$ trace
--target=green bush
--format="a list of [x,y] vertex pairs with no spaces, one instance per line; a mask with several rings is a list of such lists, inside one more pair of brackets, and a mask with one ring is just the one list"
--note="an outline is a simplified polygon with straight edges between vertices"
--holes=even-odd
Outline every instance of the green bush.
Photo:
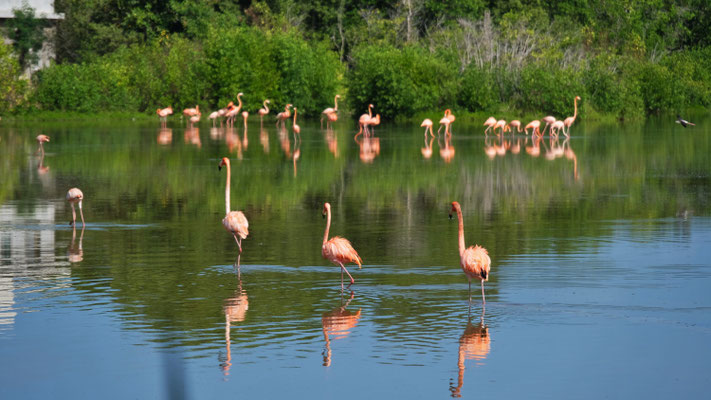
[[491,110],[497,106],[500,102],[499,95],[496,83],[496,78],[494,73],[490,71],[477,68],[472,63],[463,73],[459,90],[458,99],[459,105],[466,110],[472,111]]
[[582,98],[585,89],[582,83],[581,72],[571,68],[565,69],[538,64],[530,64],[522,68],[519,91],[521,98],[519,106],[521,109],[534,111],[539,110],[556,116],[561,119],[565,116],[573,115],[573,98],[579,94]]
[[644,104],[645,110],[650,113],[657,113],[666,110],[677,110],[686,105],[686,100],[684,95],[682,86],[678,84],[673,73],[666,67],[660,64],[647,62],[639,64],[636,74]]
[[21,70],[18,60],[12,55],[10,46],[0,42],[0,112],[5,112],[10,111],[23,102],[25,96],[27,85],[25,80],[20,78]]

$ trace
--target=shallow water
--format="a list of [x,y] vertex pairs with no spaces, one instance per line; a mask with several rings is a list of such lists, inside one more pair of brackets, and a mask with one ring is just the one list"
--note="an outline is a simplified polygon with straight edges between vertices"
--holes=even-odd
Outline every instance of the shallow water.
[[[189,131],[175,121],[162,131],[152,124],[125,122],[0,125],[0,398],[215,398],[219,396],[319,398],[493,396],[497,398],[704,397],[708,387],[711,329],[711,213],[708,200],[711,187],[711,118],[697,116],[694,130],[660,118],[632,126],[575,124],[570,140],[533,142],[524,135],[486,138],[479,127],[455,123],[453,140],[425,140],[417,125],[382,125],[371,140],[354,139],[351,121],[339,121],[335,131],[321,131],[317,123],[303,122],[300,138],[278,132],[271,121],[229,131],[204,125]],[[483,313],[478,283],[473,284],[471,306],[457,254],[457,225],[446,216],[454,199],[462,203],[467,244],[483,244],[492,257],[492,275],[486,285],[487,305]],[[357,282],[341,294],[339,269],[321,258],[320,249],[325,223],[320,211],[327,200],[333,207],[331,234],[349,238],[364,260],[364,268],[348,267]],[[223,155],[232,160],[232,208],[245,211],[251,230],[236,272],[237,245],[223,228],[225,172],[215,168]],[[71,209],[63,197],[75,185],[84,191],[85,230],[70,228]],[[43,159],[34,153],[39,132],[51,136]]]

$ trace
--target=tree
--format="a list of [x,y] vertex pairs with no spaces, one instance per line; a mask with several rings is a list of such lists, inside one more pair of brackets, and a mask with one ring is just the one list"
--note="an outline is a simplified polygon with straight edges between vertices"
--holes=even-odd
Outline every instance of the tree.
[[44,32],[43,34],[44,23],[42,20],[35,18],[35,10],[25,2],[20,9],[13,9],[14,18],[7,22],[9,37],[13,42],[13,47],[18,59],[20,65],[23,70],[35,64],[39,58],[37,53],[42,47],[44,40]]

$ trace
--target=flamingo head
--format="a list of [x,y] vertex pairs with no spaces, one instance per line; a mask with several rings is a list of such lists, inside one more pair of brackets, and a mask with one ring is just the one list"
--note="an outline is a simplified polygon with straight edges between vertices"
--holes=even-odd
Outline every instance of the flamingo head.
[[451,110],[450,109],[446,109],[444,113],[445,116],[447,116],[451,114]]
[[374,108],[374,105],[373,104],[369,104],[368,108],[371,109],[369,108]]
[[580,96],[576,96],[575,99],[575,100],[579,100],[577,101],[581,100],[581,97]]
[[37,141],[41,143],[44,142],[49,142],[50,140],[49,136],[41,134],[42,135],[38,135],[36,139],[37,139]]
[[291,107],[292,109],[293,107],[293,105],[291,104],[287,104],[286,107],[287,109]]
[[266,99],[268,100],[265,100],[265,103],[270,103],[270,100]]
[[243,94],[242,92],[238,93],[237,96],[238,98],[244,95]]
[[222,166],[229,166],[230,164],[230,162],[228,158],[227,157],[223,157],[220,162],[218,166],[218,170],[221,170]]
[[449,214],[449,218],[452,219],[453,217],[453,213],[455,213],[459,211],[460,210],[460,206],[458,202],[454,201],[453,203],[452,201],[452,207]]
[[340,98],[342,97],[338,94],[334,97],[336,98]]
[[322,213],[322,216],[325,218],[330,211],[330,203],[326,202],[324,205]]
[[249,115],[250,114],[246,111],[243,111],[242,113],[242,117],[246,119]]

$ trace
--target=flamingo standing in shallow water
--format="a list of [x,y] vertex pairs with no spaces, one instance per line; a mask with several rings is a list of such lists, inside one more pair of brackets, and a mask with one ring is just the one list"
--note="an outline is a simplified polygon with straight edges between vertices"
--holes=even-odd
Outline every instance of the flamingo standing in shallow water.
[[360,269],[362,265],[362,261],[358,254],[347,239],[336,236],[329,240],[328,237],[331,220],[331,211],[329,203],[324,203],[323,215],[327,217],[327,223],[324,235],[322,247],[322,257],[341,267],[341,288],[343,291],[343,271],[350,277],[351,285],[355,282],[353,278],[344,266],[347,263],[357,263]]
[[578,96],[577,95],[574,99],[574,114],[572,117],[568,117],[564,120],[564,124],[568,131],[564,130],[564,134],[569,137],[569,131],[570,127],[574,122],[577,116],[577,101],[581,100],[582,99]]
[[545,125],[543,131],[542,129],[542,133],[545,133],[546,128],[551,125],[556,121],[556,118],[552,116],[547,116],[541,119],[543,120],[541,121],[545,122]]
[[457,214],[459,226],[458,231],[460,262],[461,266],[469,281],[469,298],[471,302],[471,279],[479,279],[481,282],[483,304],[485,305],[484,285],[484,281],[488,281],[490,270],[490,265],[491,261],[486,249],[478,245],[465,248],[465,242],[463,228],[463,218],[461,208],[457,201],[452,202],[452,208],[449,215],[451,219],[453,211]]
[[487,127],[484,132],[486,133],[493,128],[497,121],[495,117],[491,116],[484,122],[483,126],[487,126]]
[[268,100],[264,100],[263,104],[263,108],[259,109],[258,112],[258,113],[260,117],[260,125],[262,124],[264,116],[269,114],[269,109],[267,104],[271,103],[270,102],[270,100],[266,99]]
[[455,118],[451,113],[451,109],[446,109],[443,117],[440,121],[440,126],[438,130],[438,134],[441,129],[442,126],[445,126],[445,134],[449,134],[450,132],[450,127],[451,123],[455,120]]
[[296,124],[297,112],[298,109],[295,106],[294,110],[294,114],[292,124],[293,131],[297,134],[301,133],[300,132],[300,126]]
[[249,233],[248,230],[248,222],[242,211],[230,211],[230,181],[231,175],[230,162],[228,158],[224,156],[218,166],[218,170],[222,168],[222,166],[226,166],[227,171],[225,193],[225,208],[226,214],[222,222],[225,229],[233,235],[238,245],[240,254],[242,251],[241,244],[241,240],[246,239]]
[[245,133],[247,129],[247,121],[249,114],[247,111],[243,111],[242,114],[243,121],[244,127]]
[[208,117],[208,119],[212,120],[212,125],[214,129],[216,126],[216,120],[219,116],[219,111],[215,111],[211,113],[210,113]]
[[521,122],[518,120],[512,120],[509,124],[509,125],[511,128],[512,133],[514,133],[513,128],[517,129],[516,130],[516,133],[520,133],[521,131]]
[[328,118],[329,115],[338,112],[338,105],[337,101],[341,96],[337,94],[334,99],[334,108],[327,108],[322,111],[321,122],[321,128],[323,128],[323,122],[324,118]]
[[331,125],[335,122],[336,122],[338,118],[338,114],[335,112],[327,115],[327,130],[332,128]]
[[540,135],[541,134],[539,129],[540,125],[540,120],[534,120],[530,122],[525,126],[524,130],[528,136],[528,129],[532,129],[532,134]]
[[362,114],[359,118],[359,124],[360,128],[359,130],[359,134],[364,132],[363,131],[367,132],[367,126],[368,122],[372,117],[372,112],[373,104],[369,104],[368,107],[368,114]]
[[156,111],[160,118],[162,128],[163,127],[165,127],[167,123],[167,116],[173,114],[173,109],[169,105],[169,107],[162,109],[157,109],[157,111]]
[[427,137],[427,132],[429,131],[430,134],[433,138],[434,136],[432,128],[433,124],[432,120],[431,120],[427,118],[421,123],[421,127],[425,127],[426,128],[424,132],[425,137]]
[[276,122],[277,127],[280,123],[283,125],[285,124],[285,120],[289,118],[291,114],[289,110],[290,107],[294,107],[290,104],[285,105],[285,111],[278,113],[276,117],[277,119],[277,124]]
[[50,141],[50,137],[46,135],[42,134],[41,134],[36,137],[38,143],[38,147],[39,145],[37,152],[34,154],[40,153],[43,157],[45,152],[44,153],[43,144],[44,142],[48,142]]
[[498,120],[493,127],[492,132],[495,133],[496,133],[496,129],[500,128],[502,134],[504,133],[504,129],[506,125],[506,121],[502,119],[503,120]]
[[81,190],[77,188],[72,188],[67,192],[66,199],[70,203],[72,208],[72,213],[73,219],[69,224],[75,226],[76,222],[76,217],[75,204],[77,204],[80,212],[82,223],[82,229],[85,225],[83,214],[82,207],[83,194]]

